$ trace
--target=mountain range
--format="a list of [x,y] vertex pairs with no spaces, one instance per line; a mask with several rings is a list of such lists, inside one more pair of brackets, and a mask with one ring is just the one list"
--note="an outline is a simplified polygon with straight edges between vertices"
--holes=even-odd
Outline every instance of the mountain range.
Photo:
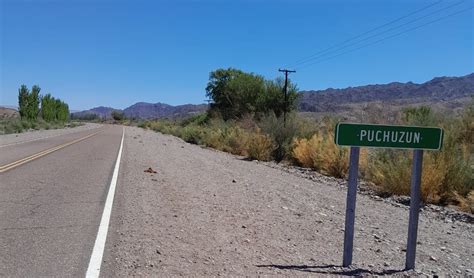
[[102,106],[79,112],[73,113],[74,117],[81,117],[87,115],[93,114],[97,115],[101,118],[110,118],[113,111],[123,112],[127,118],[144,119],[169,118],[182,118],[207,111],[208,105],[204,104],[189,104],[174,106],[162,103],[154,103],[138,102],[122,110]]
[[410,82],[405,83],[395,82],[387,84],[352,87],[341,89],[330,89],[315,91],[302,91],[298,106],[300,112],[349,114],[355,111],[359,111],[373,105],[382,105],[388,109],[396,109],[402,107],[424,105],[430,106],[437,110],[454,111],[461,109],[474,93],[474,72],[465,76],[457,77],[438,77],[421,84]]
[[[331,88],[324,90],[301,91],[298,103],[298,112],[321,115],[330,113],[342,115],[348,118],[353,114],[373,106],[383,106],[383,109],[394,110],[407,106],[428,105],[438,110],[454,112],[461,109],[474,93],[474,73],[459,77],[437,77],[424,83],[418,84],[411,82],[404,83],[394,82],[387,84],[381,84],[335,89]],[[139,102],[122,110],[101,106],[89,110],[73,113],[76,116],[95,114],[102,118],[110,118],[113,110],[122,111],[129,118],[151,119],[160,118],[180,118],[204,112],[209,106],[205,104],[190,104],[174,106],[161,103],[153,103]]]

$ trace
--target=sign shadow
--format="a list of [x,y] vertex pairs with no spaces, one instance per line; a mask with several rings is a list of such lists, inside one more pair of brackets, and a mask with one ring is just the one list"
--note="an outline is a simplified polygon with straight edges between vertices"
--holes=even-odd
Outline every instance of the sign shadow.
[[344,276],[359,276],[365,274],[369,274],[377,276],[392,275],[396,273],[400,273],[406,271],[405,269],[391,269],[379,271],[375,271],[367,269],[359,268],[345,268],[340,265],[285,265],[270,264],[266,265],[255,265],[256,267],[261,268],[274,268],[284,270],[292,270],[310,273],[327,274],[337,275]]

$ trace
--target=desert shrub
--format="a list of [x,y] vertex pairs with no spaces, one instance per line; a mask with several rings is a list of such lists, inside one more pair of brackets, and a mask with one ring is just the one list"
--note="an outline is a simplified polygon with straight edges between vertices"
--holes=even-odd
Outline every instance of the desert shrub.
[[206,146],[219,150],[223,151],[224,149],[224,143],[222,131],[219,129],[209,129],[205,134],[203,139]]
[[275,160],[279,162],[285,158],[291,157],[292,143],[293,139],[297,135],[298,131],[298,126],[296,123],[296,118],[294,114],[288,115],[286,123],[284,122],[283,117],[277,117],[272,112],[266,116],[262,118],[259,125],[264,134],[268,134],[272,139],[275,145],[275,148],[273,152],[273,156]]
[[349,155],[347,148],[339,148],[334,142],[334,138],[332,133],[322,134],[324,133],[316,133],[309,139],[301,138],[303,139],[295,139],[292,153],[294,158],[304,167],[309,167],[328,175],[340,178],[347,176]]
[[2,134],[21,133],[23,130],[24,129],[20,120],[18,119],[5,119],[0,122],[0,131]]
[[71,123],[67,124],[67,127],[72,128],[80,126],[82,126],[85,124],[78,122],[69,122]]
[[209,120],[208,114],[206,113],[201,113],[188,118],[184,119],[180,122],[180,125],[184,127],[185,126],[192,124],[197,125],[202,125],[206,124]]
[[225,144],[226,148],[224,150],[234,154],[246,156],[244,155],[247,155],[247,147],[250,137],[249,138],[249,133],[242,129],[242,128],[235,126],[232,127],[226,130],[225,137]]
[[[468,157],[464,153],[466,149],[459,145],[457,133],[453,129],[447,128],[445,131],[445,136],[442,150],[438,152],[434,152],[428,151],[424,153],[423,169],[422,176],[421,193],[423,201],[433,203],[448,204],[452,203],[457,199],[456,194],[460,194],[460,196],[467,196],[473,189],[473,176]],[[373,162],[375,166],[370,168],[371,172],[370,179],[377,184],[384,193],[402,195],[409,195],[410,191],[411,168],[412,158],[411,152],[398,150],[377,150],[376,158]]]
[[32,122],[27,120],[22,120],[21,123],[23,129],[27,130],[31,128]]
[[24,128],[22,124],[22,121],[18,120],[13,120],[12,122],[8,123],[7,123],[14,131],[14,133],[19,133],[23,132]]
[[272,159],[272,154],[275,147],[272,139],[269,135],[261,134],[258,129],[257,132],[253,133],[250,138],[248,145],[248,154],[249,158],[264,161],[268,161]]
[[433,112],[430,107],[425,106],[422,106],[418,107],[412,107],[406,108],[402,110],[403,116],[402,115],[404,124],[420,126],[434,126],[436,123],[436,116]]
[[185,141],[189,143],[196,144],[200,144],[202,143],[203,133],[204,132],[201,127],[194,125],[190,125],[183,127],[180,131],[180,137]]
[[52,129],[63,128],[71,124],[61,121],[57,121],[47,122],[40,118],[36,120],[26,120],[17,118],[8,119],[0,120],[0,134],[20,133],[25,131],[32,130],[32,129],[36,130],[47,129],[45,130]]
[[461,210],[470,213],[474,213],[474,191],[472,191],[465,197],[455,192],[455,196],[456,204]]

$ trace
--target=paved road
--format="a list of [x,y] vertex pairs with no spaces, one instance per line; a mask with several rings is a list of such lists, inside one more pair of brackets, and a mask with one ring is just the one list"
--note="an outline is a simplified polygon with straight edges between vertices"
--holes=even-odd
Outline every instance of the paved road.
[[[104,128],[97,134],[0,174],[0,276],[65,276],[84,276],[87,269],[97,232],[122,135],[122,127],[112,126]],[[47,149],[83,138],[100,130],[96,129],[0,148],[0,167],[6,164]]]

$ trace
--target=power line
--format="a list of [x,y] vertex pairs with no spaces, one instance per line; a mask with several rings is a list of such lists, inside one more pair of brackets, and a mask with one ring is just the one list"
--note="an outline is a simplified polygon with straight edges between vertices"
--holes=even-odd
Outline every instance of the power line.
[[299,60],[292,64],[289,65],[294,66],[297,64],[300,64],[301,62],[311,58],[322,53],[326,52],[331,49],[347,43],[348,42],[352,41],[365,35],[371,33],[384,27],[392,24],[406,18],[430,8],[433,6],[437,5],[442,2],[444,1],[442,0],[441,0],[434,3],[421,8],[401,17],[379,26],[352,37],[341,42],[333,45],[327,48],[308,56]]
[[383,31],[377,33],[368,37],[366,37],[353,43],[345,45],[330,51],[326,51],[326,53],[318,55],[315,56],[310,59],[306,59],[306,61],[298,63],[298,65],[303,65],[307,63],[321,58],[337,52],[344,49],[354,46],[363,42],[379,36],[401,28],[410,24],[421,20],[431,16],[449,9],[455,6],[462,4],[466,0],[461,0],[463,1],[458,2],[446,7],[437,10],[427,14],[423,16],[409,21],[399,25],[395,26]]
[[342,53],[319,60],[317,60],[313,63],[307,64],[297,69],[301,70],[310,66],[321,63],[328,60],[335,58],[348,53],[373,45],[381,42],[401,35],[418,29],[428,25],[445,19],[456,15],[467,11],[473,9],[472,5],[471,7],[459,11],[440,18],[433,20],[421,25],[403,31],[390,36],[385,37],[381,39],[368,44],[363,45],[361,46]]

